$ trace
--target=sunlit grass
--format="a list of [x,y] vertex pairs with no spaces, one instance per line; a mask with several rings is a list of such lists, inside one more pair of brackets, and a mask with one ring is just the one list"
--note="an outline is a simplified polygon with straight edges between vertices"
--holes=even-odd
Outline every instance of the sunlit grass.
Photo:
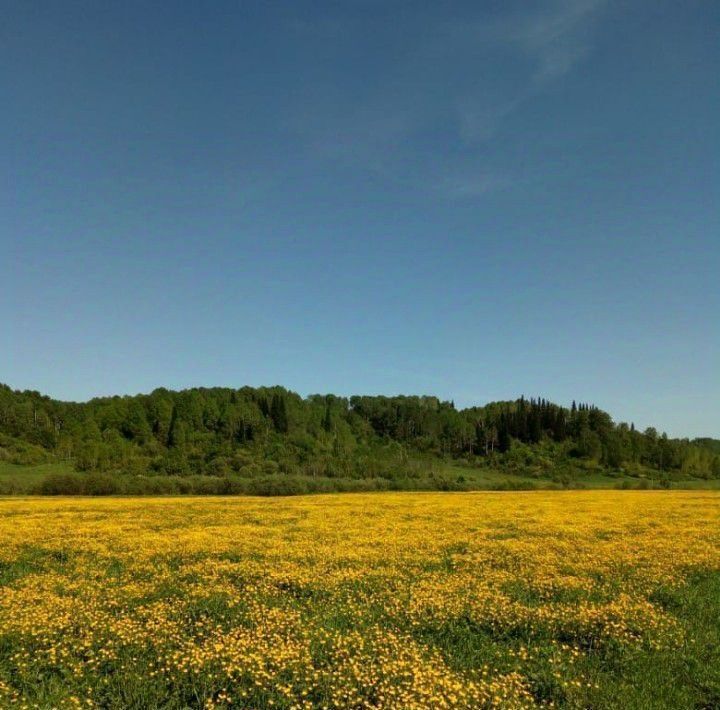
[[11,480],[21,482],[33,481],[34,482],[41,480],[47,475],[55,473],[65,473],[73,471],[72,465],[67,463],[46,463],[34,465],[20,465],[11,463],[4,461],[0,461],[0,480]]

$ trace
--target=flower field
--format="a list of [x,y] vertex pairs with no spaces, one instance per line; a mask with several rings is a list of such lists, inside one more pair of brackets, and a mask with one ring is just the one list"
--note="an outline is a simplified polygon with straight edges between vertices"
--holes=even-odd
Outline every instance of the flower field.
[[569,492],[359,494],[285,498],[0,499],[0,708],[532,708],[720,708],[720,495],[712,492],[595,491]]

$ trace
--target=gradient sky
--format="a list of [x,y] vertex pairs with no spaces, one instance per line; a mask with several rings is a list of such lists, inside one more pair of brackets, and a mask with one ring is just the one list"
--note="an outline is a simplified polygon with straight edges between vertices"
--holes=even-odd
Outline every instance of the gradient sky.
[[67,399],[203,385],[282,384],[299,392],[436,394],[461,406],[524,395],[594,402],[617,418],[682,436],[720,435],[720,3],[707,0],[571,0],[547,2],[199,2],[5,1],[0,18],[0,381]]

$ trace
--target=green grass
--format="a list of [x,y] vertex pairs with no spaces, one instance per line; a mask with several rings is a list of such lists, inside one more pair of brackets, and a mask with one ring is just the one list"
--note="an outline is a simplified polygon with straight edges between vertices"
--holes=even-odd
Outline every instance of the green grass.
[[[652,481],[620,473],[612,475],[603,470],[589,467],[579,467],[571,472],[550,469],[536,472],[512,471],[473,466],[452,461],[440,461],[433,464],[433,471],[414,481],[408,481],[412,488],[423,490],[443,489],[448,490],[541,489],[567,487],[594,489],[614,489],[624,485],[631,488],[652,484]],[[74,473],[84,479],[84,474],[77,474],[71,463],[63,462],[32,465],[21,465],[0,461],[0,495],[25,494],[36,494],[41,483],[51,475]],[[672,489],[720,489],[720,479],[698,479],[686,478],[671,482]],[[124,483],[134,480],[120,474],[104,474],[116,477],[120,484],[117,489],[122,493],[141,494],[145,492],[134,488],[127,490]],[[274,494],[291,494],[295,492],[313,492],[312,487],[308,490],[288,490],[281,486]],[[338,483],[338,479],[319,479],[328,484],[327,490],[344,490],[332,487]],[[212,492],[212,487],[206,490],[193,488],[188,492],[199,493]],[[217,483],[223,480],[213,477],[205,477],[209,483]],[[289,478],[279,474],[273,477],[281,481]],[[191,482],[197,477],[186,477],[180,480]],[[171,477],[161,476],[153,480],[167,479],[168,484]],[[148,494],[163,492],[149,488]],[[397,485],[405,485],[401,479]],[[243,493],[252,492],[242,489]],[[185,492],[174,490],[168,492]]]
[[68,463],[47,463],[35,465],[21,465],[0,461],[0,481],[31,482],[37,482],[43,479],[47,475],[55,473],[66,473],[74,470],[72,465]]
[[696,490],[707,489],[716,490],[720,489],[720,479],[688,479],[683,481],[673,482],[673,487],[677,488],[692,489],[690,490],[698,489]]
[[463,478],[466,482],[471,483],[479,489],[492,489],[500,485],[511,483],[524,484],[531,486],[551,482],[547,479],[539,479],[534,476],[510,473],[494,469],[466,466],[453,463],[444,463],[441,468],[442,474],[452,478]]
[[[554,488],[568,481],[570,486],[591,489],[614,489],[626,484],[631,487],[637,487],[644,480],[651,484],[653,479],[646,479],[619,472],[613,474],[599,468],[580,467],[565,478],[562,469],[556,472],[552,469],[536,474],[475,467],[458,463],[444,462],[440,469],[442,475],[455,480],[461,478],[475,489],[492,489],[505,485],[523,487]],[[720,489],[720,479],[684,478],[671,481],[671,488],[676,489],[702,490],[706,489],[715,490]]]
[[47,463],[35,465],[21,465],[0,461],[0,493],[8,494],[31,493],[49,474],[66,473],[73,471],[72,465],[68,463]]

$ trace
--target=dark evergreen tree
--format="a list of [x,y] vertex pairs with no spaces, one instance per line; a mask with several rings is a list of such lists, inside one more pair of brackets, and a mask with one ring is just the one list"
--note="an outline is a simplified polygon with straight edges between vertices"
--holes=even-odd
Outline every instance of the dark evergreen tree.
[[330,432],[332,429],[332,421],[330,403],[326,401],[325,412],[323,417],[322,426],[326,432]]
[[182,424],[179,420],[177,407],[173,407],[168,434],[168,447],[179,447],[185,444],[185,433]]
[[282,433],[287,433],[289,428],[288,423],[288,419],[285,401],[284,397],[279,394],[274,394],[271,401],[270,414],[274,426],[277,432]]
[[503,412],[500,417],[498,425],[498,450],[501,454],[507,452],[511,446],[511,435],[510,435],[508,419],[507,415]]

